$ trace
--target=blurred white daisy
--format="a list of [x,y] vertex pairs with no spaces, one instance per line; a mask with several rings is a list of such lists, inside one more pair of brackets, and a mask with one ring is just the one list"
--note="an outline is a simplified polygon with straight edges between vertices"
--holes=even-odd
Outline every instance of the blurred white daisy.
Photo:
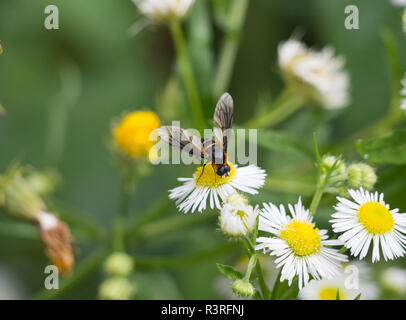
[[336,211],[332,216],[333,218],[331,221],[334,232],[339,233],[344,232],[339,237],[351,251],[351,254],[362,259],[367,255],[370,246],[373,242],[372,262],[380,261],[380,249],[381,249],[385,260],[401,257],[405,254],[406,240],[406,214],[398,214],[399,209],[394,209],[390,210],[389,205],[384,202],[384,194],[371,193],[360,188],[359,190],[349,190],[349,194],[354,201],[343,198],[337,197],[339,203],[334,207]]
[[195,0],[133,0],[133,1],[143,14],[150,18],[154,20],[160,21],[169,19],[174,17],[177,18],[182,18],[188,11],[190,7],[194,4]]
[[405,77],[402,81],[402,85],[403,87],[401,91],[401,95],[403,96],[401,102],[401,109],[405,110],[406,112],[406,74]]
[[381,281],[385,288],[399,294],[406,294],[406,270],[398,267],[392,267],[384,270],[381,275]]
[[365,264],[353,263],[348,266],[338,275],[331,279],[314,280],[310,281],[309,285],[301,290],[298,297],[303,300],[336,300],[337,296],[337,289],[339,292],[339,296],[340,300],[354,300],[361,293],[360,300],[374,300],[378,298],[379,290],[376,284],[371,280],[370,269]]
[[237,193],[234,193],[228,197],[226,201],[221,209],[219,218],[219,222],[221,230],[227,235],[234,236],[243,236],[249,234],[253,229],[255,227],[258,214],[258,206],[252,207],[254,206],[249,205],[248,200],[243,196]]
[[183,185],[170,190],[170,199],[175,200],[179,210],[185,213],[189,211],[193,212],[197,210],[201,212],[206,209],[207,201],[209,201],[210,209],[216,207],[221,210],[220,200],[223,203],[230,195],[239,191],[252,194],[258,194],[257,189],[264,185],[266,174],[264,170],[254,165],[251,165],[241,168],[229,162],[230,170],[229,175],[225,177],[221,177],[216,174],[216,170],[210,163],[203,166],[199,167],[194,174],[192,178],[179,178],[178,180],[184,183]]
[[264,209],[260,211],[259,224],[259,230],[271,233],[272,237],[257,237],[256,251],[263,249],[264,253],[267,252],[278,257],[275,261],[277,268],[282,268],[280,281],[288,280],[290,286],[296,274],[298,277],[300,289],[308,284],[311,275],[314,279],[331,278],[339,274],[341,267],[341,262],[347,261],[347,257],[336,250],[328,247],[342,245],[341,241],[337,240],[328,240],[327,230],[318,230],[313,223],[309,210],[305,210],[300,199],[294,207],[289,204],[290,215],[287,215],[284,206],[277,207],[271,203],[264,205]]
[[396,6],[406,7],[406,0],[391,0],[391,3]]
[[344,65],[344,58],[340,56],[334,56],[334,50],[330,47],[325,47],[322,51],[317,51],[307,48],[305,44],[295,39],[291,39],[278,45],[278,62],[285,78],[289,82],[308,90],[310,98],[328,109],[333,109],[347,106],[349,102],[349,77],[347,72],[343,69]]

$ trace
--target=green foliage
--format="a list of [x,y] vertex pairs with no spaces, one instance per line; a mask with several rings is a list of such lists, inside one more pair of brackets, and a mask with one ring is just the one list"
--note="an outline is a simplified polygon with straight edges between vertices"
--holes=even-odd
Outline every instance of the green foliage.
[[216,264],[219,271],[227,278],[232,281],[233,281],[237,279],[241,279],[243,278],[243,274],[234,268],[234,267],[227,265],[216,263],[218,264]]
[[405,164],[406,162],[406,129],[402,129],[396,131],[389,135],[383,137],[377,138],[369,138],[362,140],[356,141],[356,147],[358,152],[364,160],[374,163]]

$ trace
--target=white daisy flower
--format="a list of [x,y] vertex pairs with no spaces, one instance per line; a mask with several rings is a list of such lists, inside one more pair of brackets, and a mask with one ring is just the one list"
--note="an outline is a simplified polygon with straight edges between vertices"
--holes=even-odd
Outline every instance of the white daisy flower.
[[289,40],[281,43],[278,47],[278,63],[287,81],[308,89],[311,99],[328,109],[333,109],[343,107],[349,104],[349,77],[347,72],[343,70],[344,60],[341,56],[334,57],[334,51],[331,47],[327,47],[320,51],[315,51],[306,47],[302,42],[294,39]]
[[226,234],[232,236],[243,236],[248,234],[252,231],[256,224],[256,220],[258,215],[258,206],[255,206],[255,208],[248,204],[248,200],[243,196],[237,193],[234,193],[228,197],[226,201],[221,209],[219,219],[219,223],[222,231]]
[[359,190],[349,190],[349,194],[354,201],[339,197],[337,197],[339,203],[334,207],[336,211],[332,216],[333,218],[331,221],[334,232],[339,233],[344,232],[339,237],[351,251],[351,254],[362,259],[367,255],[370,246],[373,242],[372,262],[380,261],[380,247],[385,260],[401,257],[405,254],[406,240],[406,215],[398,213],[398,209],[389,210],[389,205],[384,202],[384,194],[371,193],[360,188]]
[[383,271],[381,275],[381,280],[383,285],[389,290],[390,290],[399,294],[406,294],[406,270],[398,267],[392,267]]
[[186,213],[189,211],[193,212],[197,210],[201,212],[206,209],[207,201],[209,201],[210,208],[216,208],[221,209],[220,201],[223,202],[231,195],[239,191],[252,194],[258,194],[257,190],[264,185],[266,174],[264,170],[254,165],[250,165],[245,167],[240,167],[229,162],[230,170],[228,177],[221,177],[217,175],[214,167],[210,163],[197,169],[192,178],[180,178],[177,180],[185,183],[183,185],[170,190],[169,198],[175,200],[180,211]]
[[406,74],[405,77],[402,81],[402,85],[403,87],[401,91],[401,95],[403,96],[401,102],[401,109],[405,110],[406,113]]
[[[369,268],[363,264],[353,263],[348,266],[338,275],[331,279],[314,280],[310,281],[309,285],[301,290],[298,297],[303,300],[336,300],[337,296],[337,290],[339,290],[339,294],[340,300],[354,300],[361,293],[360,300],[374,300],[378,298],[379,290],[376,284],[372,282],[370,274],[370,268]],[[354,267],[356,271],[353,271]]]
[[318,230],[313,223],[309,210],[305,209],[300,198],[298,202],[294,207],[289,204],[290,215],[287,215],[284,206],[277,207],[271,203],[264,205],[264,209],[260,211],[259,224],[259,230],[270,233],[273,237],[257,237],[257,243],[256,250],[262,250],[278,257],[275,261],[277,268],[282,267],[280,281],[288,280],[290,286],[295,276],[298,276],[300,290],[307,285],[310,279],[310,274],[314,279],[331,278],[337,275],[342,267],[341,262],[347,261],[347,257],[336,250],[328,247],[342,245],[342,242],[338,240],[328,240],[327,230]]
[[160,21],[168,19],[172,17],[182,18],[188,11],[190,7],[194,4],[195,0],[133,0],[133,1],[143,14],[154,20]]

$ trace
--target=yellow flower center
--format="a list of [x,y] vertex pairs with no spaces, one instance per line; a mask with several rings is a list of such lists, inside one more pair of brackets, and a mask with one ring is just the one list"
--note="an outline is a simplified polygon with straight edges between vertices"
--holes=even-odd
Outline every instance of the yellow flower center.
[[358,219],[363,225],[369,233],[376,234],[383,234],[393,229],[394,225],[394,220],[392,215],[388,209],[383,205],[379,203],[375,202],[367,202],[360,207],[358,211]]
[[147,111],[136,111],[138,112],[133,112],[125,116],[119,125],[114,128],[113,133],[115,141],[118,146],[127,156],[134,157],[146,156],[155,143],[155,141],[150,141],[150,136],[151,132],[159,127],[160,123],[159,119],[155,113]]
[[194,177],[196,184],[200,186],[217,187],[226,183],[230,181],[235,174],[235,167],[230,163],[227,164],[230,166],[230,171],[228,177],[222,177],[216,174],[216,170],[217,171],[216,167],[210,163],[200,167],[196,171]]
[[321,247],[321,238],[317,231],[319,230],[312,224],[308,222],[300,222],[293,220],[283,228],[280,233],[280,237],[287,242],[291,249],[299,256],[307,256],[315,253],[319,251]]
[[[331,287],[324,287],[320,289],[319,294],[319,299],[322,300],[336,300],[337,296],[337,289],[339,288]],[[339,290],[339,300],[346,300],[346,297],[342,290]]]

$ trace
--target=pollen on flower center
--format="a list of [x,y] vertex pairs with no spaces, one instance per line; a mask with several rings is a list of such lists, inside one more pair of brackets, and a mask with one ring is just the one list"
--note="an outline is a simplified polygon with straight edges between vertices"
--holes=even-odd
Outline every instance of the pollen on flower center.
[[373,234],[383,234],[393,229],[394,225],[394,220],[392,215],[388,209],[383,205],[377,202],[367,202],[360,207],[358,211],[358,219],[368,231]]
[[280,233],[280,237],[287,242],[296,255],[301,256],[305,256],[310,255],[319,251],[321,247],[321,238],[317,231],[319,230],[312,224],[308,222],[300,222],[293,220],[283,228]]
[[[319,294],[320,300],[336,300],[337,296],[337,288],[335,287],[324,287],[320,289]],[[339,290],[339,300],[345,300],[346,298],[342,290]]]
[[235,167],[230,163],[227,164],[230,166],[230,171],[228,177],[222,177],[216,174],[216,170],[217,171],[216,167],[210,163],[206,165],[199,167],[196,171],[194,177],[196,184],[200,186],[217,187],[226,183],[230,181],[235,174]]

